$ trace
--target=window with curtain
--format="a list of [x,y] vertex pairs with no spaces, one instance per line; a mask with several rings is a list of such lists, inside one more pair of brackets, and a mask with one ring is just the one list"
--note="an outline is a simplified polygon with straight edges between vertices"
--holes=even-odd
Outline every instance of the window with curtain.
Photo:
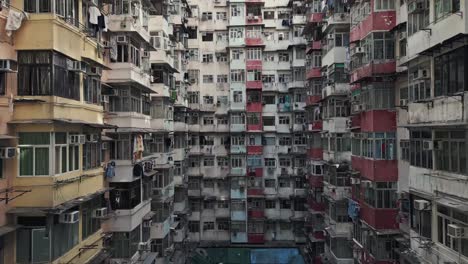
[[58,96],[76,100],[80,100],[80,75],[76,72],[67,70],[67,64],[70,59],[56,52],[46,51],[18,51],[18,95],[44,96],[49,95]]
[[100,77],[97,77],[84,75],[83,80],[83,88],[84,100],[88,103],[100,105],[101,103],[101,84]]
[[50,133],[19,133],[19,149],[20,151],[19,158],[20,176],[48,176],[51,172],[49,166],[49,159],[51,154],[50,150],[51,146],[51,142]]

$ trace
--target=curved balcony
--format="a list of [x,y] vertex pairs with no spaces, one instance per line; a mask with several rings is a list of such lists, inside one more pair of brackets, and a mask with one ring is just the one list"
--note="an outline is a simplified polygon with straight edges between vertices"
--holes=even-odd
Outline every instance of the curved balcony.
[[373,61],[356,69],[353,70],[350,77],[351,81],[351,83],[354,83],[366,78],[369,78],[375,75],[380,75],[391,74],[395,72],[396,70],[396,64],[395,60],[390,60],[388,61]]

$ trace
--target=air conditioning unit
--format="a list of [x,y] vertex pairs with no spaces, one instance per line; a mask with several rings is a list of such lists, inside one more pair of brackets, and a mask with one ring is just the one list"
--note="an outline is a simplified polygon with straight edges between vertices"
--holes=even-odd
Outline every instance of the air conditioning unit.
[[107,216],[108,214],[108,209],[105,207],[101,208],[100,208],[93,211],[92,216],[94,218],[103,218]]
[[424,140],[422,143],[423,147],[423,150],[432,150],[434,149],[434,145],[432,141],[428,140]]
[[332,34],[328,34],[328,37],[326,38],[330,39],[334,39],[334,35]]
[[357,178],[352,177],[351,179],[351,183],[352,185],[356,185],[360,184],[360,180],[361,179]]
[[424,3],[425,2],[421,0],[418,0],[408,3],[407,10],[408,8],[408,14],[418,13],[423,12],[426,8]]
[[88,74],[88,75],[93,76],[101,76],[102,74],[102,68],[97,66],[92,66],[90,69],[89,73]]
[[466,238],[468,234],[468,232],[466,232],[466,228],[456,224],[449,224],[447,227],[447,232],[448,236],[457,239]]
[[2,59],[1,61],[0,59],[0,72],[16,72],[17,70],[17,62],[12,60],[6,60]]
[[418,71],[413,73],[413,80],[419,80],[428,79],[429,77],[429,71],[426,69],[419,69]]
[[85,135],[81,135],[75,134],[73,135],[69,135],[68,139],[68,143],[71,145],[77,145],[84,144],[86,141],[86,137]]
[[399,40],[402,40],[407,38],[407,32],[400,32],[399,35]]
[[408,105],[408,99],[400,99],[400,106],[404,106]]
[[370,188],[372,186],[372,182],[367,180],[363,181],[361,181],[362,185],[366,188]]
[[17,148],[11,147],[3,147],[5,148],[0,148],[0,158],[3,159],[10,159],[15,157],[17,153]]
[[148,251],[149,249],[149,244],[146,242],[140,242],[138,245],[138,250],[141,251]]
[[101,95],[101,103],[109,103],[109,95]]
[[413,202],[413,206],[415,210],[422,211],[431,209],[430,208],[430,202],[425,200],[414,200]]
[[142,55],[142,58],[149,58],[150,56],[150,52],[148,51],[144,51]]
[[360,54],[365,53],[365,49],[362,47],[356,47],[355,50],[355,54]]
[[122,36],[117,36],[116,38],[116,42],[119,43],[128,43],[129,40],[127,36],[121,35]]
[[74,212],[64,213],[59,216],[59,221],[60,223],[69,224],[73,224],[78,222],[79,220],[79,211],[72,211]]

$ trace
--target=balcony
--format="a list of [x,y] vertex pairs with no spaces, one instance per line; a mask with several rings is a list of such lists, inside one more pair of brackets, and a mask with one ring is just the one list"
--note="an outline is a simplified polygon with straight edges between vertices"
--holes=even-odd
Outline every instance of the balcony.
[[110,218],[106,223],[109,231],[114,232],[129,232],[133,230],[141,224],[143,217],[151,211],[151,206],[150,199],[142,202],[138,205],[132,209],[126,210],[114,210],[115,217]]
[[247,105],[247,112],[254,112],[261,113],[263,108],[263,106],[261,102],[248,102]]
[[252,187],[248,187],[247,190],[247,196],[250,197],[264,197],[264,193],[263,188]]
[[347,125],[349,121],[349,117],[334,117],[327,119],[323,120],[323,130],[328,132],[329,133],[347,133],[348,131],[348,127]]
[[350,89],[350,88],[349,84],[345,83],[328,83],[322,90],[322,98],[325,98],[334,95],[346,95],[349,93]]
[[174,124],[173,120],[171,120],[163,118],[154,118],[152,119],[151,120],[151,128],[155,130],[160,131],[170,132],[174,131]]
[[255,234],[249,233],[248,236],[248,243],[255,244],[263,244],[265,241],[264,234]]
[[398,209],[383,209],[375,208],[368,206],[365,202],[360,202],[360,207],[359,214],[360,218],[364,221],[370,226],[375,229],[395,230],[399,229],[396,219],[398,214]]
[[461,97],[438,97],[429,102],[412,102],[408,104],[408,124],[422,124],[435,123],[439,124],[460,123],[466,123],[468,119],[466,110],[468,109],[468,100],[466,100],[468,93],[464,93]]
[[247,233],[245,232],[237,232],[233,231],[232,233],[231,231],[231,243],[246,243],[248,242]]
[[318,95],[309,95],[306,99],[306,106],[316,105],[319,104],[320,100],[322,99],[321,94],[316,94]]
[[[20,29],[15,32],[15,48],[18,50],[54,50],[63,54],[76,60],[82,60],[83,57],[99,63],[100,64],[105,64],[102,54],[102,50],[98,49],[98,43],[92,38],[88,37],[86,32],[71,24],[66,22],[54,14],[45,14],[47,13],[35,14],[31,13]],[[31,36],[34,36],[34,41],[31,41]],[[68,41],[63,41],[65,39]]]
[[246,176],[246,168],[244,167],[245,168],[239,167],[231,167],[230,172],[231,175],[234,176]]
[[295,80],[297,81],[292,81],[287,84],[287,89],[300,88],[304,88],[305,86],[305,81],[303,80]]
[[310,148],[308,151],[308,157],[309,159],[318,160],[323,160],[323,149],[320,147],[316,148]]
[[109,63],[109,67],[113,70],[107,71],[107,82],[114,84],[121,84],[136,83],[150,90],[149,92],[156,92],[152,88],[150,82],[150,77],[149,72],[142,69],[142,68],[131,63]]
[[310,187],[313,188],[318,188],[323,187],[323,176],[319,175],[310,175],[308,178],[308,182]]
[[[263,37],[246,37],[245,40],[245,45],[248,46],[265,46],[264,42],[262,38]],[[248,67],[247,69],[249,69]]]
[[324,13],[311,13],[309,17],[308,22],[313,23],[319,23],[323,21],[324,17]]
[[145,42],[149,44],[150,37],[149,32],[143,26],[140,19],[135,20],[133,16],[129,15],[108,15],[108,21],[107,26],[110,32],[118,33],[119,32],[134,32],[141,39]]
[[175,123],[174,121],[174,131],[177,132],[186,132],[188,131],[188,127],[187,123],[183,122],[176,121]]
[[314,200],[310,199],[309,200],[307,203],[307,207],[308,207],[310,212],[313,213],[323,213],[325,211],[326,205],[324,202],[318,202]]
[[307,71],[306,75],[306,79],[318,78],[322,78],[321,68],[311,68]]
[[353,42],[361,40],[367,36],[371,31],[389,31],[393,29],[396,25],[397,20],[395,11],[382,11],[380,12],[371,12],[366,18],[351,29],[350,34],[350,41]]
[[280,198],[287,198],[289,199],[293,194],[294,196],[294,189],[291,187],[278,187],[278,193]]
[[230,153],[233,154],[243,154],[247,153],[247,147],[244,145],[231,145],[230,149]]
[[263,152],[263,146],[247,146],[247,154],[250,155],[261,155]]
[[262,90],[263,85],[262,82],[263,81],[246,81],[246,89],[253,90]]
[[325,181],[324,180],[323,196],[325,196],[335,201],[340,201],[346,199],[348,198],[346,197],[351,197],[351,187],[347,186],[336,186],[332,185]]
[[358,156],[352,156],[351,159],[353,165],[353,169],[359,171],[360,175],[371,181],[384,182],[394,181],[398,181],[398,160],[376,160]]
[[[263,24],[263,20],[261,15],[249,15],[246,17],[245,24],[248,25],[261,25]],[[247,11],[248,13],[248,10]]]
[[170,221],[170,217],[167,217],[164,221],[155,223],[153,221],[153,223],[150,230],[150,235],[151,239],[163,239],[169,233],[171,225]]
[[244,124],[230,124],[230,132],[245,132],[246,130],[246,125]]
[[323,130],[323,120],[316,120],[318,121],[313,121],[312,123],[308,125],[308,131],[311,132],[318,132]]
[[247,219],[247,215],[245,210],[235,210],[231,209],[231,221],[246,221]]
[[181,228],[177,229],[174,230],[174,233],[172,237],[174,243],[182,243],[186,238],[186,234],[188,231],[187,225],[185,225]]
[[327,28],[333,26],[331,25],[346,24],[350,24],[350,17],[349,13],[333,13],[325,18],[326,22],[322,29],[323,31],[324,32],[325,32]]
[[393,61],[386,61],[380,62],[374,61],[360,67],[352,71],[350,78],[351,78],[351,83],[354,83],[359,81],[365,78],[367,78],[371,77],[375,75],[382,75],[391,74],[396,72],[396,63],[393,59]]
[[306,15],[296,14],[294,14],[292,19],[292,23],[295,25],[296,24],[306,24],[307,19]]

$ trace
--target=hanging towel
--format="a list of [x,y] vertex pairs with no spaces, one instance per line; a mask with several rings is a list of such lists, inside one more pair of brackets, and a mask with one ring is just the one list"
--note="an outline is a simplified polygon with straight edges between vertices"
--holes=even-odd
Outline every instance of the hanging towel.
[[89,13],[89,22],[94,25],[98,25],[98,17],[101,16],[101,12],[100,11],[96,6],[92,5],[93,6],[90,6],[88,11]]
[[10,10],[8,15],[7,22],[5,28],[7,36],[11,36],[12,35],[12,31],[16,31],[17,30],[21,27],[22,20],[27,17],[25,13],[14,11],[16,10]]
[[104,16],[104,27],[102,31],[105,32],[109,31],[108,30],[107,25],[108,27],[108,16]]
[[106,27],[105,20],[105,16],[101,14],[102,15],[98,16],[98,26],[101,31],[103,31]]

